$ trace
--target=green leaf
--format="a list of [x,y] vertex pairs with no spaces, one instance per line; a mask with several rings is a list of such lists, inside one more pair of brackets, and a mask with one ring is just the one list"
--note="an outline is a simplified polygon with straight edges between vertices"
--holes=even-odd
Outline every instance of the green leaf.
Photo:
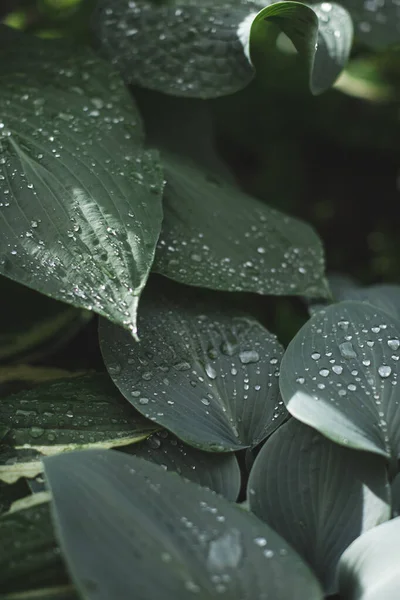
[[355,24],[355,37],[365,44],[376,49],[382,49],[389,46],[398,46],[400,39],[400,6],[397,0],[385,0],[380,2],[376,0],[343,0],[342,4],[349,12]]
[[400,323],[384,312],[365,303],[349,301],[333,305],[315,314],[303,327],[291,342],[283,358],[281,366],[280,387],[282,395],[289,412],[299,420],[313,427],[337,443],[379,454],[396,461],[400,453],[400,428],[399,391],[396,386],[400,368]]
[[278,33],[285,32],[299,52],[313,92],[318,94],[332,84],[347,60],[352,42],[352,23],[347,11],[339,5],[323,3],[312,8],[297,2],[282,2],[276,3],[242,0],[232,2],[203,0],[201,4],[192,0],[163,3],[158,4],[147,0],[142,0],[132,3],[127,0],[101,0],[93,17],[93,29],[100,49],[120,71],[127,82],[170,94],[198,98],[213,98],[235,92],[245,87],[253,78],[256,71],[264,78],[274,73],[269,64],[270,51],[274,50]]
[[0,115],[0,260],[0,272],[10,278],[47,295],[75,306],[92,310],[127,328],[135,335],[138,298],[147,278],[153,258],[162,218],[161,201],[162,177],[156,155],[143,151],[143,133],[139,116],[120,80],[107,65],[83,47],[77,50],[62,42],[31,38],[2,28],[0,39]]
[[297,219],[289,217],[226,183],[221,177],[208,173],[179,157],[171,154],[164,154],[163,159],[167,182],[164,198],[164,221],[157,249],[153,270],[185,284],[227,291],[246,291],[264,294],[326,296],[327,290],[324,274],[324,255],[320,239],[309,225]]
[[121,451],[140,457],[160,465],[166,470],[175,472],[189,480],[215,491],[230,501],[236,501],[240,490],[241,479],[240,468],[234,453],[213,454],[200,451],[182,442],[165,429],[152,435],[142,443],[128,446],[121,449]]
[[39,386],[29,391],[24,391],[4,399],[0,404],[0,421],[8,422],[9,430],[2,441],[3,447],[0,447],[0,480],[11,483],[22,476],[35,477],[43,468],[41,462],[43,455],[49,455],[81,448],[124,446],[143,439],[155,431],[158,426],[146,420],[123,399],[106,374],[95,374],[77,378],[61,380]]
[[50,506],[48,502],[44,502],[23,510],[8,513],[0,517],[0,539],[8,542],[0,544],[0,584],[1,594],[13,593],[27,591],[36,588],[58,585],[67,586],[70,582],[66,570],[60,555],[58,544],[54,535],[53,528],[50,517]]
[[[269,22],[278,26],[292,42],[298,53],[305,72],[307,73],[311,92],[316,95],[330,88],[346,64],[351,50],[353,35],[353,27],[351,17],[345,8],[339,4],[324,2],[307,6],[299,2],[276,2],[262,10],[255,18],[251,28],[250,42],[251,58],[255,53],[257,57],[256,68],[265,51],[264,47],[268,41],[268,36],[273,34],[269,27],[264,31]],[[262,74],[267,77],[268,63],[264,68]]]
[[93,316],[90,312],[73,308],[37,293],[4,277],[0,277],[0,292],[2,300],[2,310],[0,314],[0,360],[8,359],[33,361],[51,352],[68,342],[88,321]]
[[369,529],[390,518],[390,487],[387,480],[385,461],[381,457],[368,455],[341,447],[335,444],[295,419],[291,419],[269,438],[258,455],[251,472],[248,484],[248,499],[250,508],[256,515],[274,528],[307,562],[318,576],[327,595],[338,592],[335,577],[336,567],[341,555],[354,539]]
[[143,340],[139,345],[135,344],[127,332],[103,320],[100,325],[100,344],[106,367],[114,382],[128,401],[144,415],[172,432],[186,443],[206,451],[229,451],[257,445],[278,427],[287,415],[278,392],[278,373],[282,349],[275,337],[254,320],[221,306],[208,294],[185,289],[164,281],[162,291],[156,285],[147,287],[143,298],[139,319]]
[[338,571],[338,579],[340,591],[340,597],[346,600],[397,600],[399,595],[400,581],[399,563],[400,559],[400,547],[399,543],[400,533],[400,518],[396,518],[373,529],[354,541],[341,558]]
[[165,471],[158,466],[138,458],[111,451],[90,451],[82,453],[73,453],[45,459],[45,471],[53,495],[56,532],[73,578],[81,593],[86,599],[134,598],[138,600],[185,600],[197,597],[206,600],[217,596],[234,600],[244,598],[262,598],[268,595],[276,600],[322,599],[322,593],[314,576],[293,550],[275,532],[252,515],[214,493]]

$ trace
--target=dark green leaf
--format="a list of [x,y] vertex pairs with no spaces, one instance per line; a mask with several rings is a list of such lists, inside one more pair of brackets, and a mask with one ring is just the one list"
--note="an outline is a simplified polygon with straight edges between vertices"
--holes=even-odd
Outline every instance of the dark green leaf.
[[4,446],[0,448],[0,479],[10,483],[22,476],[34,477],[42,470],[41,459],[44,455],[50,455],[79,448],[123,446],[143,439],[155,430],[158,426],[146,420],[123,399],[106,374],[95,374],[44,384],[28,391],[24,391],[4,399],[0,404],[0,420],[9,423],[9,431],[1,442]]
[[36,360],[46,354],[53,351],[71,339],[92,316],[90,312],[73,308],[33,291],[6,278],[0,277],[0,293],[2,300],[2,309],[0,313],[0,360],[8,359],[29,361]]
[[353,540],[369,529],[390,518],[390,487],[387,480],[385,461],[381,458],[341,447],[295,419],[291,419],[269,438],[257,457],[248,481],[248,499],[250,508],[256,515],[274,528],[310,565],[322,583],[326,594],[337,593],[335,573],[340,556]]
[[8,277],[59,300],[94,311],[129,329],[135,335],[138,298],[147,278],[153,258],[162,218],[161,203],[162,177],[156,156],[143,150],[143,136],[140,118],[120,80],[107,65],[84,48],[76,50],[62,42],[45,40],[10,33],[3,26],[0,37],[0,195],[0,272]]
[[[258,71],[258,64],[263,53],[265,59],[265,46],[273,32],[268,28],[263,31],[268,23],[276,25],[287,35],[297,50],[309,79],[309,87],[313,94],[318,94],[331,87],[347,62],[351,50],[353,35],[353,27],[351,18],[347,11],[339,4],[325,2],[314,4],[309,7],[299,2],[276,2],[262,10],[255,18],[251,28],[250,42],[251,56],[256,54],[257,58],[255,64]],[[267,76],[268,64],[263,68],[263,75]]]
[[112,451],[90,451],[60,455],[45,460],[45,472],[53,494],[56,531],[72,575],[82,595],[87,599],[134,598],[138,600],[186,600],[195,597],[205,600],[220,597],[232,600],[246,598],[285,600],[322,599],[322,594],[316,579],[297,555],[275,532],[252,515],[214,493],[144,460]]
[[234,2],[203,0],[201,4],[192,0],[156,4],[147,0],[142,0],[132,3],[127,0],[101,0],[93,19],[93,28],[101,50],[121,71],[126,81],[169,94],[200,98],[212,98],[236,92],[246,86],[258,71],[262,77],[268,77],[268,51],[275,48],[277,35],[281,30],[289,37],[299,52],[313,92],[321,92],[332,84],[347,60],[352,42],[352,23],[347,11],[339,5],[324,3],[310,7],[298,2],[282,2],[276,3],[240,0]]
[[396,518],[369,531],[353,542],[343,555],[339,563],[338,577],[340,596],[344,600],[398,600],[400,585],[400,572],[399,568],[400,556],[400,518]]
[[396,461],[400,453],[400,390],[397,385],[400,368],[400,323],[384,312],[366,303],[354,302],[343,302],[329,307],[315,314],[303,327],[290,344],[282,360],[280,383],[281,393],[288,409],[296,418],[313,427],[334,441],[358,449],[377,453]]
[[275,210],[258,200],[225,183],[222,178],[210,174],[174,155],[164,154],[163,159],[167,181],[164,199],[164,220],[153,269],[159,273],[186,284],[228,291],[249,291],[263,294],[325,296],[327,292],[324,276],[324,259],[321,241],[309,225]]
[[142,443],[128,446],[122,449],[122,451],[145,459],[160,465],[167,470],[175,472],[193,482],[213,490],[233,502],[237,499],[240,490],[241,478],[240,469],[235,454],[231,453],[211,454],[196,449],[182,442],[165,429],[152,435]]
[[220,307],[213,297],[180,287],[162,280],[163,292],[155,285],[146,287],[139,317],[140,330],[144,340],[138,345],[134,342],[128,332],[103,320],[100,326],[100,343],[106,366],[114,382],[123,394],[142,414],[171,431],[188,444],[210,451],[230,451],[258,444],[270,434],[287,416],[278,392],[278,373],[282,349],[275,337],[254,320],[241,316],[235,311]]
[[44,502],[25,509],[5,514],[0,519],[0,584],[1,594],[13,593],[31,590],[31,589],[57,585],[68,585],[70,581],[60,555],[58,544],[55,538],[50,517],[50,506],[48,502]]

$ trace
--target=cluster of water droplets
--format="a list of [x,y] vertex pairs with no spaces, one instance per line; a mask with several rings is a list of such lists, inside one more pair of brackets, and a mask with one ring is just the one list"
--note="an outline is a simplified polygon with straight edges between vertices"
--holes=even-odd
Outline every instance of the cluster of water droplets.
[[[105,72],[97,60],[61,56],[59,61],[51,61],[39,51],[40,77],[35,73],[11,73],[3,79],[0,101],[2,112],[0,123],[0,217],[4,224],[0,247],[0,267],[3,273],[65,301],[96,310],[135,329],[137,296],[152,261],[149,239],[157,237],[158,229],[153,234],[147,221],[149,203],[155,206],[154,221],[161,221],[160,196],[163,178],[154,169],[154,159],[141,149],[143,135],[140,120],[132,107],[128,110],[127,98],[119,80],[114,74]],[[101,97],[94,92],[104,92],[99,86],[99,80],[107,82],[107,96]],[[131,201],[133,189],[136,193],[135,205]]]
[[[297,372],[296,382],[299,389],[307,389],[317,401],[322,398],[345,410],[363,411],[368,420],[371,415],[371,406],[376,417],[376,424],[383,435],[385,446],[389,448],[389,425],[386,417],[399,405],[400,395],[395,389],[398,383],[400,351],[400,334],[390,322],[386,322],[384,313],[369,314],[366,307],[365,319],[351,322],[348,314],[332,323],[330,317],[323,316],[311,328],[314,341],[314,347],[305,363],[303,373]],[[306,357],[310,346],[309,337],[301,343]],[[351,403],[346,410],[346,402]]]
[[[32,390],[14,395],[0,404],[0,421],[10,429],[5,439],[6,444],[18,449],[27,449],[31,447],[40,447],[45,454],[47,446],[51,452],[51,446],[84,446],[89,444],[102,443],[119,445],[123,439],[131,440],[149,430],[148,426],[140,416],[136,419],[132,418],[132,412],[128,405],[113,388],[109,386],[104,378],[82,378],[77,382],[73,380],[52,383],[45,391]],[[10,464],[14,461],[10,459]]]
[[238,26],[255,5],[233,5],[229,2],[217,4],[203,1],[201,5],[191,0],[176,4],[161,4],[157,6],[147,0],[130,1],[120,0],[111,5],[109,1],[100,2],[94,18],[94,28],[104,54],[116,65],[127,81],[134,82],[149,88],[179,95],[199,97],[209,97],[237,91],[253,78],[253,70],[246,57],[237,33]]
[[[200,170],[190,165],[181,164],[177,165],[166,163],[167,186],[165,192],[165,220],[158,244],[155,262],[155,270],[185,283],[232,291],[250,291],[263,294],[322,293],[321,285],[324,269],[323,251],[319,240],[309,226],[272,209],[253,198],[229,187],[219,178],[206,175]],[[220,222],[224,222],[224,230],[221,234]],[[187,204],[188,195],[193,200]]]
[[[277,426],[285,416],[286,412],[278,391],[279,366],[282,350],[274,337],[252,321],[220,315],[214,317],[196,313],[188,314],[182,305],[168,311],[156,303],[152,309],[146,306],[146,296],[142,304],[143,323],[140,328],[144,339],[139,346],[133,344],[122,331],[119,337],[102,336],[102,346],[108,370],[122,392],[146,417],[167,427],[178,433],[174,428],[179,422],[179,428],[198,432],[194,435],[206,443],[215,440],[217,450],[219,443],[239,445],[263,440],[266,431]],[[259,420],[249,419],[254,410],[259,415]]]

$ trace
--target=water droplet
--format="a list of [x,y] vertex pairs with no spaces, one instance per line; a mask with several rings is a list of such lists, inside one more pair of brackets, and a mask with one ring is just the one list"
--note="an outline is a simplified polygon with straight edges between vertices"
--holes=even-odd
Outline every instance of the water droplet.
[[41,437],[44,433],[44,429],[40,427],[34,426],[32,426],[29,431],[30,436],[36,439],[37,438]]
[[141,397],[139,400],[139,404],[144,405],[148,404],[149,403],[149,399],[145,397]]
[[258,352],[254,350],[249,350],[247,351],[241,351],[239,354],[239,358],[242,364],[247,364],[254,363],[258,362],[260,358]]
[[210,364],[206,364],[205,369],[207,376],[211,379],[215,379],[217,376],[217,374],[215,370]]
[[304,384],[305,380],[305,378],[303,377],[298,377],[296,380],[296,382],[300,384],[300,385]]
[[314,360],[319,360],[321,358],[321,354],[317,352],[315,352],[311,354],[311,358]]
[[263,547],[267,545],[267,541],[266,538],[262,537],[258,537],[254,539],[254,543],[258,546],[261,547]]
[[339,349],[342,356],[347,359],[356,358],[357,356],[352,343],[350,342],[344,342],[340,344],[339,345]]
[[391,375],[392,371],[391,367],[386,365],[383,365],[379,367],[378,370],[379,375],[383,378],[387,378]]
[[400,340],[395,338],[391,339],[390,338],[387,342],[388,345],[391,350],[396,351],[399,349],[400,345]]
[[319,372],[319,374],[323,377],[328,377],[329,375],[329,370],[327,369],[321,369]]
[[190,369],[191,367],[190,363],[189,363],[186,361],[181,361],[181,362],[174,364],[174,369],[178,370],[179,371],[185,371]]
[[343,370],[343,367],[340,365],[333,365],[332,370],[335,374],[339,375],[342,374]]

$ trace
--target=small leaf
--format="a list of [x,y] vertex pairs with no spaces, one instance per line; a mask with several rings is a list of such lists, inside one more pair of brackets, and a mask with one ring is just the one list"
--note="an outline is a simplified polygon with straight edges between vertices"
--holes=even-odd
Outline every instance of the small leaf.
[[70,581],[60,555],[58,544],[54,535],[50,515],[50,506],[48,502],[44,502],[23,510],[5,514],[0,519],[0,539],[8,542],[0,544],[0,585],[2,594],[21,592],[43,587],[58,585],[68,585]]
[[41,460],[43,456],[81,448],[123,446],[143,439],[155,430],[157,426],[146,420],[125,401],[107,376],[102,373],[71,379],[61,380],[40,386],[5,398],[0,404],[0,420],[9,423],[9,430],[2,441],[3,447],[0,452],[0,480],[11,483],[22,476],[35,477],[42,469]]
[[134,598],[138,600],[187,600],[197,596],[205,600],[218,596],[234,600],[244,598],[262,598],[268,595],[275,600],[322,600],[322,593],[313,575],[296,554],[275,532],[252,515],[214,493],[165,471],[158,466],[138,458],[111,451],[87,451],[45,459],[45,472],[53,495],[56,532],[73,578],[81,594],[87,599]]
[[400,585],[400,573],[399,569],[400,555],[400,519],[399,517],[371,530],[355,540],[342,556],[339,563],[338,577],[340,596],[344,600],[398,600]]
[[140,118],[119,78],[87,49],[75,49],[60,41],[43,40],[10,32],[2,26],[0,39],[1,85],[0,98],[0,272],[10,278],[54,298],[81,308],[90,309],[126,327],[135,335],[138,298],[147,278],[153,258],[162,218],[161,202],[162,176],[156,155],[143,151],[143,136]]
[[[299,2],[276,2],[260,11],[254,19],[249,40],[252,59],[255,52],[257,56],[256,67],[261,57],[261,52],[265,53],[263,46],[268,39],[268,35],[274,34],[268,29],[263,31],[269,22],[279,27],[292,42],[298,52],[305,71],[308,75],[310,91],[316,95],[328,89],[335,81],[346,64],[351,51],[353,36],[353,27],[351,17],[345,8],[339,4],[324,2],[307,6]],[[266,77],[268,72],[264,69]],[[262,42],[264,36],[264,44]]]
[[182,442],[164,429],[152,435],[143,442],[122,448],[121,451],[140,457],[160,465],[166,470],[175,472],[191,481],[216,492],[233,502],[237,499],[240,489],[241,479],[240,468],[234,453],[213,454],[200,451]]
[[303,327],[290,344],[283,358],[281,368],[280,389],[287,408],[297,419],[313,427],[337,443],[379,454],[396,461],[400,453],[400,427],[399,392],[397,385],[400,368],[400,323],[388,314],[366,303],[354,302],[343,302],[329,307],[315,314]]
[[353,540],[372,527],[390,518],[390,487],[387,480],[385,461],[381,457],[368,455],[341,447],[335,444],[295,419],[291,419],[269,438],[256,458],[248,483],[248,499],[250,508],[256,515],[274,528],[306,561],[318,576],[323,585],[325,593],[329,595],[337,592],[335,577],[336,567],[341,555]]
[[254,320],[220,307],[214,298],[164,282],[162,294],[156,280],[154,286],[147,286],[141,306],[139,321],[143,339],[139,345],[135,344],[128,333],[106,321],[100,323],[100,344],[106,366],[114,382],[128,401],[144,415],[172,432],[188,444],[209,451],[229,451],[256,445],[276,429],[286,416],[278,391],[278,373],[282,349],[275,337]]
[[281,30],[289,37],[299,52],[313,92],[318,94],[332,84],[347,60],[352,44],[352,23],[347,11],[339,5],[324,3],[310,7],[298,2],[281,2],[277,3],[242,0],[231,2],[202,1],[201,5],[193,0],[155,4],[146,0],[140,0],[132,4],[127,0],[101,0],[93,17],[93,28],[99,47],[120,71],[127,82],[170,94],[199,98],[213,98],[233,93],[245,87],[253,78],[256,71],[263,77],[268,77],[268,51],[275,48],[277,35]]
[[163,159],[167,182],[164,199],[164,222],[157,249],[153,270],[185,284],[227,291],[249,291],[263,294],[290,295],[327,296],[327,290],[324,275],[324,255],[320,239],[309,225],[275,210],[258,200],[225,183],[221,177],[208,174],[192,164],[177,156],[164,154]]

